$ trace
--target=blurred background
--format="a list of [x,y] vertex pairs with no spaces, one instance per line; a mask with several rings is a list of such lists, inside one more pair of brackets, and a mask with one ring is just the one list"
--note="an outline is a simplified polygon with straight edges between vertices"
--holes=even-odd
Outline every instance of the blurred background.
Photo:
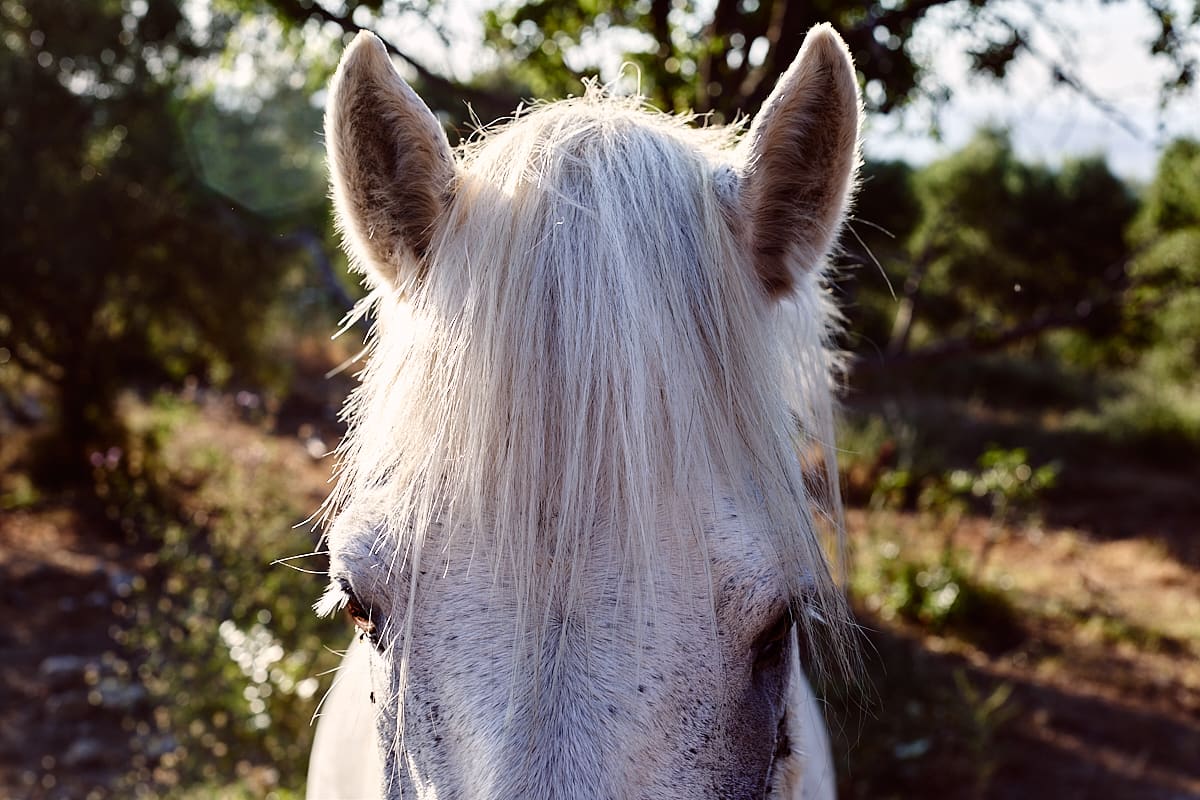
[[835,289],[849,322],[841,461],[851,534],[850,592],[864,632],[863,685],[824,687],[844,797],[1200,798],[1200,91],[1200,7],[1191,0],[882,0],[869,4],[786,0],[0,0],[0,796],[20,798],[300,798],[314,714],[350,632],[344,620],[315,620],[308,607],[322,589],[322,558],[309,556],[316,538],[306,520],[323,499],[363,331],[329,337],[362,289],[346,273],[329,217],[320,130],[324,86],[346,41],[361,27],[381,33],[402,70],[458,141],[529,99],[570,95],[589,74],[667,110],[694,109],[719,123],[756,110],[814,22],[832,20],[854,51],[868,108],[862,193],[844,240]]

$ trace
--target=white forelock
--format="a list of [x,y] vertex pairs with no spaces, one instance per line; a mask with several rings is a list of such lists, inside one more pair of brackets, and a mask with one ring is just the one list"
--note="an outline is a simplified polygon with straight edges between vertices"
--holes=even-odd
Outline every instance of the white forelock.
[[[420,283],[374,293],[375,326],[362,382],[345,409],[349,432],[341,446],[337,485],[326,506],[327,515],[366,513],[392,571],[436,568],[440,553],[424,546],[430,530],[487,538],[489,552],[517,582],[515,642],[536,641],[549,615],[573,608],[597,536],[605,536],[620,560],[633,607],[652,615],[657,577],[663,569],[661,520],[670,518],[684,536],[703,542],[706,513],[696,502],[725,486],[766,517],[781,570],[825,621],[810,635],[840,641],[847,614],[822,549],[823,530],[841,536],[833,449],[830,334],[835,325],[819,265],[808,265],[792,298],[768,300],[757,282],[737,210],[739,168],[732,153],[740,128],[694,128],[691,121],[647,111],[639,103],[591,90],[584,97],[537,107],[461,148],[452,200],[436,231]],[[391,633],[402,633],[412,612],[400,609]]]

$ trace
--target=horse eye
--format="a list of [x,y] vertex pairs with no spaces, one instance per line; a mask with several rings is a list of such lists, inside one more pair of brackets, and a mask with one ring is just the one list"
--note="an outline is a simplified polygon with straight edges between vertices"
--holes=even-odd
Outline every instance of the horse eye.
[[347,580],[341,577],[338,581],[347,599],[345,607],[347,612],[358,629],[373,642],[377,640],[377,629],[372,617],[371,611],[360,600]]
[[764,631],[755,642],[754,651],[754,665],[756,669],[761,669],[775,665],[781,660],[787,649],[793,625],[793,617],[790,610],[785,612]]

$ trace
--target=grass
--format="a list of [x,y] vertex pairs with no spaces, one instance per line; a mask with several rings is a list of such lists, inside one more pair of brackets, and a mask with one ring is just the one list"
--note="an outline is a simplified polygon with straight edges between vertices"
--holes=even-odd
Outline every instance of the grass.
[[884,535],[859,543],[855,553],[851,584],[852,595],[873,615],[884,622],[900,621],[917,626],[935,635],[950,635],[988,651],[1001,651],[1016,646],[1024,638],[1020,611],[1007,591],[982,579],[963,553],[945,548],[934,556],[903,553],[896,539]]
[[883,610],[920,623],[935,633],[955,630],[969,636],[980,630],[988,630],[998,623],[1006,626],[1014,624],[1011,606],[1003,594],[992,590],[972,579],[957,559],[947,557],[934,564],[921,564],[909,562],[889,563],[892,568],[886,578],[889,589]]
[[915,626],[930,635],[947,636],[991,652],[1019,645],[1025,628],[1063,627],[1082,645],[1128,645],[1144,652],[1200,652],[1200,603],[1190,571],[1160,546],[1144,541],[1094,541],[1077,531],[1003,525],[977,518],[940,517],[936,514],[891,510],[853,511],[854,547],[850,589],[857,603],[871,616],[886,624],[899,623]]

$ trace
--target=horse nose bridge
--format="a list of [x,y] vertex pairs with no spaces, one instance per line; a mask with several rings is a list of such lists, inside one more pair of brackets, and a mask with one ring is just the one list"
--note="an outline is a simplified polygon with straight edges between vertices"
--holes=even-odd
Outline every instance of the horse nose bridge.
[[581,647],[558,653],[558,662],[542,672],[535,684],[538,690],[525,703],[525,712],[508,726],[509,765],[519,765],[513,784],[494,797],[522,797],[534,800],[612,800],[618,797],[638,797],[636,771],[632,767],[645,745],[638,737],[644,722],[639,716],[643,709],[624,695],[636,691],[636,685],[625,686],[635,671],[623,658],[605,658],[604,649],[587,651]]

